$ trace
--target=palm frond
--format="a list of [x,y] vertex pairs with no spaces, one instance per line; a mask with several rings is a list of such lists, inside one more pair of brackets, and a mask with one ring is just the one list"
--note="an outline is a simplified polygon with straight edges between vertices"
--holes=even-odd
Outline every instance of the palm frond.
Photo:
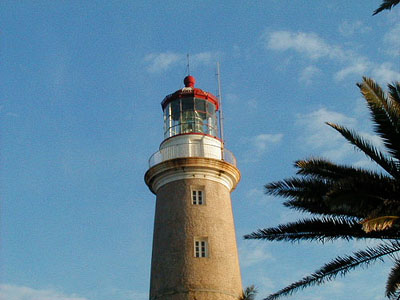
[[[400,183],[388,176],[370,171],[366,171],[334,165],[331,165],[323,160],[313,160],[309,162],[305,161],[300,162],[303,172],[303,178],[291,178],[265,185],[267,194],[282,196],[289,199],[283,205],[297,210],[314,214],[329,215],[340,215],[365,219],[366,217],[370,218],[381,215],[400,215],[400,199],[398,195],[400,191]],[[324,170],[314,172],[319,167]],[[315,175],[305,175],[307,174],[317,174]],[[331,178],[322,178],[323,176]]]
[[379,8],[374,11],[373,15],[375,15],[379,13],[384,10],[389,10],[400,2],[400,0],[383,0],[383,1]]
[[[324,184],[326,189],[330,189],[325,196],[331,197],[335,191],[348,192],[355,192],[364,194],[370,197],[374,197],[379,199],[382,201],[388,199],[397,200],[400,189],[400,184],[395,180],[393,178],[386,175],[363,169],[334,164],[324,159],[311,159],[298,161],[294,164],[300,169],[296,174],[301,175],[309,180],[316,179],[315,184]],[[299,190],[302,186],[298,185],[296,190]]]
[[388,230],[384,232],[365,232],[357,219],[350,219],[342,217],[325,217],[323,218],[317,218],[305,219],[286,224],[282,224],[271,228],[260,229],[250,234],[245,235],[243,239],[259,239],[271,241],[284,241],[297,242],[303,240],[311,241],[316,240],[323,243],[327,241],[332,241],[338,239],[344,239],[346,240],[372,238],[370,239],[393,239],[400,238],[400,233],[396,230]]
[[330,207],[330,212],[334,213],[339,212],[349,215],[353,215],[357,217],[370,218],[387,215],[400,215],[400,200],[398,196],[400,191],[399,182],[388,177],[379,176],[375,177],[367,176],[359,176],[337,180],[332,186],[324,199],[325,205]]
[[323,201],[324,197],[321,197],[321,200],[317,199],[292,199],[284,202],[283,205],[291,209],[294,209],[300,212],[304,212],[309,213],[315,215],[328,216],[347,217],[351,219],[356,218],[362,219],[364,216],[360,214],[360,215],[352,213],[350,214],[348,213],[348,209],[341,209],[341,207],[336,207],[334,211]]
[[[362,219],[369,218],[375,218],[383,215],[394,214],[400,214],[400,209],[398,201],[382,200],[377,194],[377,196],[365,194],[358,192],[337,192],[331,197],[327,197],[324,204],[330,208],[322,215],[340,215]],[[299,203],[295,204],[299,206]]]
[[379,165],[387,172],[391,175],[396,178],[400,178],[400,175],[397,166],[396,162],[391,159],[387,157],[380,151],[375,147],[373,146],[363,138],[353,131],[339,125],[327,122],[327,124],[336,130],[352,144],[355,146],[365,154]]
[[282,204],[288,207],[302,211],[306,211],[317,214],[321,213],[322,214],[326,213],[329,209],[324,202],[324,198],[331,188],[329,181],[310,178],[290,178],[281,181],[270,183],[265,186],[267,194],[279,196],[290,199]]
[[373,248],[371,247],[354,253],[350,256],[338,257],[326,264],[321,268],[310,275],[282,289],[276,293],[270,295],[263,300],[274,300],[286,295],[290,295],[297,290],[306,288],[307,286],[319,285],[327,281],[333,280],[337,275],[345,276],[349,271],[361,266],[367,266],[371,263],[377,260],[383,260],[383,257],[387,255],[392,255],[400,250],[400,242],[394,241],[390,241]]
[[[387,255],[394,259],[400,248],[400,181],[400,82],[389,85],[387,94],[371,79],[364,77],[363,82],[358,85],[368,105],[374,125],[374,130],[382,139],[385,149],[381,150],[354,131],[333,123],[326,123],[339,132],[345,139],[379,165],[387,174],[344,165],[339,165],[323,159],[315,158],[296,161],[297,176],[265,185],[267,194],[285,197],[284,206],[314,215],[319,215],[318,218],[304,219],[270,228],[260,229],[243,237],[247,239],[259,239],[273,241],[286,241],[297,242],[303,240],[324,242],[339,239],[379,239],[388,241],[377,246],[356,252],[351,255],[336,258],[313,273],[269,296],[266,300],[276,299],[312,285],[318,285],[334,279],[339,275],[344,276],[351,270],[361,266],[366,266],[377,260],[382,260]],[[388,279],[386,293],[389,298],[400,300],[400,259],[396,263]],[[400,2],[392,1],[390,8]]]
[[388,84],[388,88],[389,92],[388,93],[388,97],[390,101],[391,105],[395,106],[397,111],[400,111],[400,82],[395,82],[392,84]]
[[239,299],[240,300],[255,300],[255,297],[258,292],[257,288],[253,285],[247,287],[246,288],[242,293],[242,294]]
[[383,142],[389,153],[395,157],[398,161],[400,158],[400,136],[399,132],[400,116],[400,108],[399,104],[392,100],[392,97],[387,97],[380,86],[371,79],[364,77],[363,82],[358,85],[369,107],[372,118],[374,122],[374,129],[382,139]]
[[386,296],[390,299],[399,299],[400,295],[400,261],[397,259],[395,262],[395,264],[390,273],[386,284]]
[[368,104],[372,104],[378,107],[380,107],[391,116],[398,117],[399,111],[397,111],[396,107],[392,108],[382,88],[372,79],[367,77],[363,77],[363,81],[357,84],[363,96]]
[[359,223],[362,225],[362,229],[367,233],[375,231],[380,231],[385,230],[392,227],[395,222],[400,218],[399,216],[381,216],[383,217],[379,217],[370,219],[366,219]]
[[295,162],[295,167],[299,169],[297,172],[298,175],[309,176],[315,178],[333,180],[363,175],[364,176],[371,176],[375,177],[377,174],[371,171],[359,168],[355,168],[351,166],[341,165],[336,164],[329,161],[325,159],[319,158],[312,158],[304,160],[299,160]]
[[287,198],[296,198],[315,199],[319,199],[329,191],[330,185],[328,181],[324,180],[303,178],[293,178],[295,177],[275,182],[270,183],[265,186],[266,194],[279,196]]

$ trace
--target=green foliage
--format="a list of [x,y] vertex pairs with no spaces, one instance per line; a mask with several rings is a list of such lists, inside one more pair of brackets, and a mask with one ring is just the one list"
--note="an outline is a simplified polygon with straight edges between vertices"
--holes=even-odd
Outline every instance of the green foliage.
[[[400,242],[394,241],[392,242],[384,243],[376,247],[367,249],[353,253],[353,255],[342,257],[338,257],[326,264],[321,268],[310,275],[305,277],[300,280],[269,296],[264,300],[273,300],[286,295],[291,295],[296,290],[308,286],[317,285],[332,280],[338,275],[344,276],[351,270],[360,266],[367,266],[371,263],[381,258],[386,255],[391,255],[399,251],[400,251]],[[388,283],[390,292],[387,291],[387,295],[396,294],[398,286]],[[396,266],[393,271],[395,279],[394,281],[397,285],[399,275],[397,265]]]
[[250,285],[252,286],[247,287],[243,292],[239,300],[255,300],[255,297],[258,291],[254,285]]
[[245,239],[261,239],[271,241],[289,241],[294,242],[305,240],[324,242],[339,239],[349,240],[356,239],[378,239],[382,241],[378,246],[359,251],[347,256],[335,258],[313,273],[271,295],[265,299],[270,300],[289,295],[298,290],[309,286],[318,285],[337,277],[346,275],[349,271],[360,266],[367,266],[374,261],[389,257],[394,259],[395,264],[387,280],[386,295],[389,299],[400,299],[400,262],[393,256],[400,251],[400,226],[397,220],[400,214],[400,83],[389,84],[387,94],[371,79],[363,77],[363,82],[358,85],[370,111],[376,134],[382,139],[384,149],[379,149],[375,145],[352,130],[336,124],[327,124],[339,132],[342,136],[381,168],[381,172],[372,171],[333,163],[324,159],[314,158],[295,162],[297,176],[265,185],[267,194],[283,197],[287,199],[283,204],[290,208],[311,214],[313,218],[305,219],[271,228],[261,229],[245,236]]

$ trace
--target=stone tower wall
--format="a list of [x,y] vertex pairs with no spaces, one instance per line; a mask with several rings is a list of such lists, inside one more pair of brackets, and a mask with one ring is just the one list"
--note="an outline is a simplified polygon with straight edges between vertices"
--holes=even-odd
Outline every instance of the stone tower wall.
[[[230,192],[226,186],[216,181],[195,178],[197,179],[185,179],[169,182],[158,189],[157,196],[154,230],[152,262],[150,299],[175,300],[217,300],[237,300],[242,291],[240,272],[231,202]],[[205,258],[195,258],[194,253],[194,237],[208,237],[209,256]],[[191,191],[192,187],[203,188],[205,195],[205,205],[192,205]]]

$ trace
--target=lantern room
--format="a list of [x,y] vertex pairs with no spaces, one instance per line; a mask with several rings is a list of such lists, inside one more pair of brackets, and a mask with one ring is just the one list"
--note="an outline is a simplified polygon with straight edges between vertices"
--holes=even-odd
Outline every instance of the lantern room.
[[195,83],[195,78],[192,76],[187,76],[184,80],[185,87],[165,97],[161,104],[164,112],[164,138],[166,139],[177,135],[188,134],[198,134],[218,138],[217,112],[219,108],[219,104],[218,100],[215,96],[200,89],[194,87]]

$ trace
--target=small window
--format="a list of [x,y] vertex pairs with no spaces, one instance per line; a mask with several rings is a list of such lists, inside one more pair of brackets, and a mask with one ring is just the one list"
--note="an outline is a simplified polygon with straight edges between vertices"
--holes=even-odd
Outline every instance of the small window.
[[208,242],[207,238],[195,238],[194,243],[194,256],[199,258],[204,257],[208,257]]
[[192,190],[192,203],[195,205],[203,205],[205,203],[204,200],[204,194],[203,190]]

